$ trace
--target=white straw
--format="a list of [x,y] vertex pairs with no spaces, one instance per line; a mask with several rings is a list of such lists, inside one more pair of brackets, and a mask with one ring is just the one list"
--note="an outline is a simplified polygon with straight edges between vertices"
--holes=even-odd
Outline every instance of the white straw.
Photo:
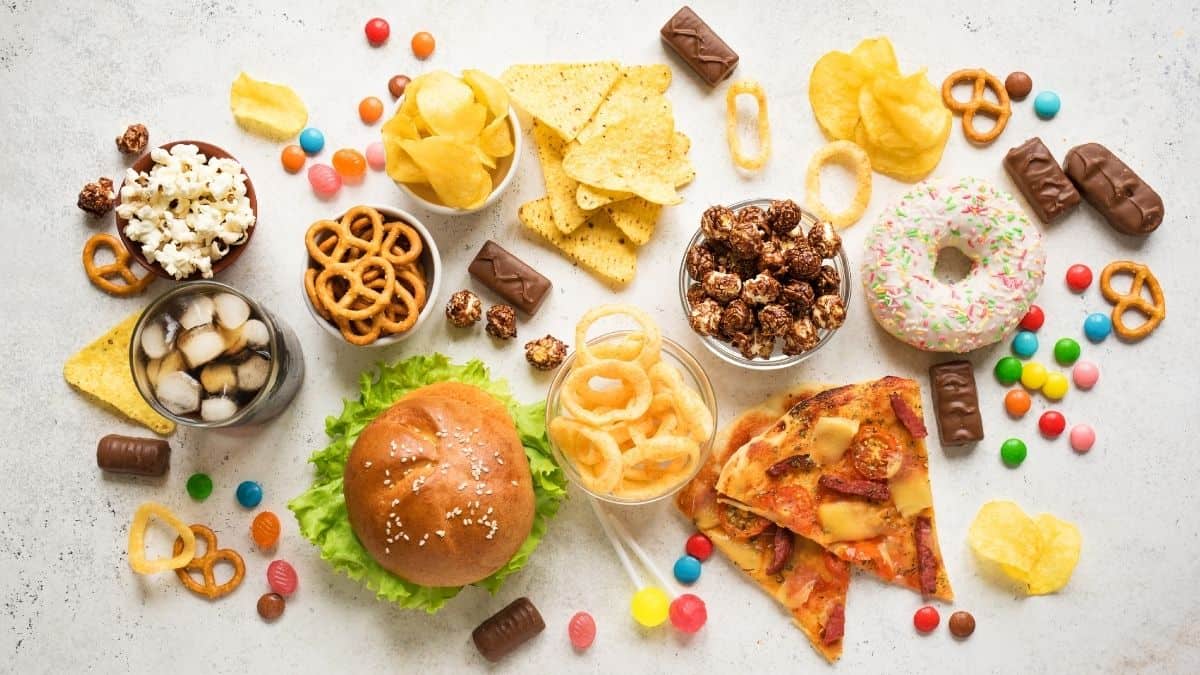
[[656,578],[663,590],[671,594],[672,586],[668,580],[654,563],[650,556],[643,550],[627,529],[622,522],[613,517],[612,523],[627,545],[632,549],[643,565]]
[[598,502],[593,498],[589,497],[593,510],[621,563],[637,590],[641,589],[644,585],[641,577],[637,572],[624,548],[613,530],[613,524]]

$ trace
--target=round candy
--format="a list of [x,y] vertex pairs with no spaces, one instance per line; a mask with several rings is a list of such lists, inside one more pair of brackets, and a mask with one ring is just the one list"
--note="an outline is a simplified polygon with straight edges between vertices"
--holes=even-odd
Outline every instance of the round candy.
[[1041,328],[1044,323],[1045,319],[1044,311],[1037,305],[1031,305],[1028,311],[1019,324],[1022,329],[1029,331],[1035,331]]
[[281,153],[281,163],[284,169],[290,173],[296,173],[303,167],[306,160],[306,155],[302,148],[298,145],[293,144],[285,147]]
[[1009,74],[1004,81],[1004,86],[1006,91],[1011,99],[1019,101],[1024,99],[1031,93],[1032,87],[1032,81],[1029,75],[1020,71],[1016,71]]
[[674,565],[673,572],[676,579],[683,584],[691,584],[699,579],[701,572],[701,564],[698,559],[690,555],[684,555],[679,558]]
[[395,75],[388,81],[388,89],[393,98],[400,98],[404,93],[406,88],[411,81],[409,77],[405,75]]
[[1082,264],[1075,264],[1068,268],[1065,278],[1069,289],[1077,293],[1080,293],[1086,290],[1092,282],[1093,278],[1093,274],[1090,268]]
[[272,591],[286,597],[294,593],[298,585],[298,578],[295,570],[289,563],[283,560],[274,560],[268,566],[266,574],[268,583]]
[[244,481],[237,486],[236,493],[236,498],[240,505],[246,508],[252,508],[256,507],[261,503],[263,496],[263,490],[259,483],[252,481]]
[[213,484],[212,480],[207,474],[201,473],[195,473],[188,478],[186,485],[186,489],[189,495],[196,501],[203,501],[211,495],[213,488]]
[[308,169],[308,179],[313,190],[319,197],[329,197],[337,193],[342,186],[342,179],[334,168],[324,164],[315,164]]
[[570,620],[568,624],[568,632],[569,638],[574,648],[581,651],[586,649],[592,645],[596,635],[596,625],[594,619],[589,613],[581,611],[576,613]]
[[685,549],[686,553],[702,562],[706,561],[711,556],[713,549],[713,545],[711,540],[703,533],[698,532],[689,537],[685,545]]
[[1092,313],[1086,317],[1083,328],[1085,335],[1090,341],[1098,343],[1106,339],[1112,333],[1112,323],[1111,319],[1108,315],[1101,313]]
[[325,140],[323,133],[316,128],[308,127],[301,132],[299,138],[299,143],[303,151],[311,155],[319,152],[324,148]]
[[1006,395],[1004,401],[1005,408],[1009,415],[1015,418],[1019,418],[1028,412],[1031,406],[1031,398],[1029,394],[1022,389],[1012,389]]
[[1028,358],[1035,354],[1038,348],[1038,341],[1036,336],[1033,332],[1022,330],[1017,333],[1012,342],[1012,351],[1019,356],[1024,358]]
[[1069,338],[1062,338],[1055,342],[1054,351],[1055,359],[1060,364],[1066,366],[1073,364],[1079,357],[1081,353],[1081,349],[1079,344],[1076,340]]
[[926,605],[918,609],[914,615],[913,620],[914,625],[919,632],[926,633],[933,631],[940,624],[940,615],[934,607]]
[[365,155],[368,166],[372,169],[377,171],[384,170],[386,166],[386,156],[383,144],[380,142],[373,142],[367,146]]
[[411,42],[411,47],[414,55],[421,60],[428,58],[434,52],[435,46],[435,39],[429,32],[422,31],[413,35]]
[[345,179],[354,180],[362,178],[366,171],[367,162],[364,156],[359,151],[349,148],[344,148],[336,151],[333,156],[332,160],[333,166],[336,172]]
[[1049,399],[1055,401],[1061,400],[1066,394],[1069,388],[1068,380],[1065,375],[1057,372],[1048,373],[1047,378],[1041,389],[1043,395]]
[[369,43],[373,46],[378,46],[384,43],[388,38],[390,34],[390,27],[387,21],[378,17],[369,20],[364,27],[364,32]]
[[1069,434],[1070,445],[1075,452],[1082,454],[1088,452],[1094,444],[1096,437],[1093,428],[1086,424],[1080,424],[1073,427]]
[[1038,390],[1043,386],[1047,378],[1047,372],[1044,366],[1036,362],[1028,362],[1023,365],[1020,381],[1024,387],[1033,390]]
[[257,611],[262,618],[267,621],[272,621],[280,617],[284,611],[286,604],[285,600],[279,593],[267,593],[260,597],[257,604]]
[[384,111],[383,103],[376,97],[371,96],[363,99],[359,102],[358,110],[361,120],[367,124],[372,124],[380,119]]
[[273,548],[277,543],[281,530],[281,524],[279,518],[272,511],[264,511],[256,516],[250,526],[251,537],[260,550]]
[[964,639],[970,636],[974,632],[976,625],[975,619],[969,612],[963,611],[956,611],[951,616],[948,622],[949,629],[953,636],[960,639]]
[[706,606],[702,599],[692,594],[683,594],[670,603],[669,614],[672,625],[677,629],[686,633],[695,633],[706,623],[707,617]]
[[1098,380],[1100,375],[1098,367],[1094,363],[1087,361],[1079,361],[1075,365],[1072,371],[1073,380],[1077,387],[1087,390],[1092,388]]
[[1059,96],[1053,91],[1042,91],[1035,97],[1034,104],[1034,110],[1038,117],[1046,120],[1054,118],[1060,110],[1061,106],[1061,101]]
[[1048,438],[1056,438],[1064,431],[1066,424],[1065,417],[1060,413],[1051,409],[1042,414],[1038,423],[1041,433]]
[[648,586],[640,589],[633,596],[630,607],[633,618],[641,625],[645,627],[657,627],[667,620],[669,611],[670,599],[666,592],[658,587]]
[[1011,438],[1004,441],[1001,446],[1001,457],[1003,462],[1007,465],[1014,467],[1020,465],[1025,459],[1027,455],[1027,447],[1025,443],[1019,439]]
[[1022,363],[1014,357],[1009,356],[1005,356],[998,361],[994,369],[994,373],[998,381],[1004,385],[1011,385],[1020,380],[1023,370]]

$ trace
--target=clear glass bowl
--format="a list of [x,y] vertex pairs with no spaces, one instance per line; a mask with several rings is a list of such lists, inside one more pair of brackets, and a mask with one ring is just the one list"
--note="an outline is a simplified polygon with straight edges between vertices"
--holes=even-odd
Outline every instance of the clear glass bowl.
[[[781,369],[796,365],[815,354],[833,337],[837,330],[819,329],[819,342],[812,349],[797,355],[784,355],[778,347],[769,359],[747,359],[730,343],[712,336],[696,335],[710,351],[725,362],[748,369],[763,371]],[[704,241],[703,232],[698,229],[685,248],[679,269],[679,295],[685,318],[691,311],[687,298],[687,289],[694,282],[700,281],[691,278],[687,270],[687,252],[695,245]],[[851,291],[851,277],[848,260],[843,247],[831,262],[841,278],[839,291],[844,304],[849,310]],[[757,206],[766,211],[769,207],[772,199],[758,198],[732,204],[729,208],[736,213],[749,206]],[[801,209],[801,225],[806,233],[819,219],[809,211]]]
[[[570,481],[590,496],[605,502],[618,505],[643,505],[659,501],[676,493],[692,480],[706,462],[712,447],[713,435],[703,442],[696,462],[673,484],[662,493],[649,498],[636,499],[596,492],[588,488],[582,480],[573,462],[555,442],[549,431],[549,423],[562,413],[560,401],[561,388],[577,357],[578,352],[572,352],[558,370],[547,395],[546,406],[547,433],[553,456]],[[714,436],[717,420],[717,404],[710,380],[697,360],[683,346],[663,336],[662,343],[663,360],[678,367],[683,374],[685,384],[692,386],[700,395],[712,416],[714,425]],[[589,346],[623,337],[637,331],[622,330],[604,334],[588,341]]]

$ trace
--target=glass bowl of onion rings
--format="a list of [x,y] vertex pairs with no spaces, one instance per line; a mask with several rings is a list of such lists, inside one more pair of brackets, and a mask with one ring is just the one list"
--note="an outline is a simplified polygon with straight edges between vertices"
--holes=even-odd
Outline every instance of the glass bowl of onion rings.
[[[575,351],[564,361],[550,387],[546,409],[548,436],[554,457],[570,480],[591,496],[616,505],[639,505],[654,502],[674,494],[691,480],[707,460],[715,430],[716,400],[710,381],[698,361],[678,343],[662,336],[655,324],[641,311],[627,306],[605,305],[588,312],[577,327]],[[617,330],[587,340],[587,329],[596,318],[610,314],[632,315],[642,326],[642,330]]]

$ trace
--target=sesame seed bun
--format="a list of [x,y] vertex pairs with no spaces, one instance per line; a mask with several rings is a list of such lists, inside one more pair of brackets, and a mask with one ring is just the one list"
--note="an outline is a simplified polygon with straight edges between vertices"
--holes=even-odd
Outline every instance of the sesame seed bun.
[[536,506],[529,465],[512,419],[503,405],[478,387],[446,381],[413,391],[367,425],[352,448],[344,471],[344,493],[350,524],[359,541],[381,566],[407,581],[426,586],[458,586],[473,583],[492,574],[510,560],[530,533]]

